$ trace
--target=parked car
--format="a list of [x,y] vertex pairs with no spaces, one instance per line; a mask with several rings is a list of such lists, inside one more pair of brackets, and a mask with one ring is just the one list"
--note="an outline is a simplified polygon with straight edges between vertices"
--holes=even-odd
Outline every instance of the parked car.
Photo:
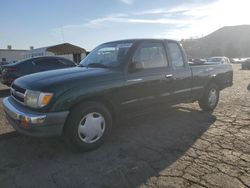
[[245,61],[241,62],[241,66],[242,70],[249,70],[250,68],[250,58],[246,59]]
[[3,62],[0,62],[0,66],[8,64],[9,63],[5,61],[1,61]]
[[197,59],[197,58],[193,60],[193,63],[196,64],[203,64],[207,62],[206,59]]
[[18,62],[17,60],[12,60],[14,61],[9,61],[8,64],[10,64]]
[[235,59],[233,58],[229,58],[230,63],[235,64],[237,63]]
[[8,86],[10,86],[14,80],[22,76],[26,75],[43,71],[72,67],[76,66],[77,65],[73,62],[67,59],[61,57],[51,56],[46,56],[42,57],[39,57],[27,59],[13,63],[4,65],[1,66],[1,71],[0,71],[2,79],[1,80],[2,83]]
[[225,57],[210,57],[212,58],[208,58],[206,63],[204,64],[217,64],[230,63],[230,62],[229,58]]
[[11,88],[11,95],[3,100],[4,111],[11,125],[20,133],[33,136],[47,136],[64,135],[67,141],[81,150],[88,150],[93,149],[101,145],[110,132],[114,121],[118,123],[122,121],[121,118],[150,111],[155,111],[155,107],[172,105],[184,102],[191,102],[198,101],[201,108],[206,111],[213,111],[219,100],[219,94],[221,90],[232,85],[233,72],[231,64],[199,65],[195,65],[189,66],[185,53],[181,46],[178,42],[171,40],[143,39],[125,40],[105,43],[96,48],[82,61],[78,67],[33,74],[22,77],[14,81]]
[[3,62],[0,62],[0,79],[1,77],[2,67],[3,65],[7,65],[9,63],[5,61],[1,61]]

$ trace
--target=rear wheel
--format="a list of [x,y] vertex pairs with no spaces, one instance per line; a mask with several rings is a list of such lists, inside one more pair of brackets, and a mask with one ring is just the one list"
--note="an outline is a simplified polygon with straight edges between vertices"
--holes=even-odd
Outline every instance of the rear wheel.
[[202,98],[198,101],[199,103],[200,108],[204,110],[205,111],[213,111],[216,107],[218,103],[219,99],[219,87],[215,84],[209,84],[207,88],[206,88]]
[[73,109],[70,114],[66,124],[65,130],[66,139],[70,145],[80,150],[85,151],[91,150],[96,148],[100,146],[111,131],[112,123],[112,118],[110,113],[108,109],[102,104],[94,102],[89,102],[78,105]]

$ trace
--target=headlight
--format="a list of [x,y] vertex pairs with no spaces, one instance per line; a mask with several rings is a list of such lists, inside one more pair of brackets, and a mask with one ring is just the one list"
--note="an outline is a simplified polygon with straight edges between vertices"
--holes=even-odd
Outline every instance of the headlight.
[[48,93],[40,92],[36,91],[26,90],[24,101],[24,103],[28,106],[32,107],[33,108],[40,108],[46,106],[50,102],[53,95],[52,93]]

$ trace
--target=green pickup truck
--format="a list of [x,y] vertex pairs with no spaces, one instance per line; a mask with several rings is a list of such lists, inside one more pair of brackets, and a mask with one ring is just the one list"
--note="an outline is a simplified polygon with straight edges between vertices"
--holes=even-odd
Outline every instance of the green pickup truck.
[[232,65],[226,63],[213,65],[197,65],[188,63],[187,59],[182,47],[177,41],[164,39],[165,40],[151,39],[134,39],[132,40],[124,40],[105,43],[94,49],[77,67],[32,74],[16,79],[11,87],[11,95],[3,100],[4,111],[9,122],[17,131],[23,134],[33,136],[49,136],[64,135],[67,141],[81,150],[88,150],[93,149],[101,145],[110,132],[114,121],[119,122],[123,116],[128,116],[154,109],[159,106],[172,105],[185,102],[191,102],[198,101],[201,109],[208,111],[213,111],[217,104],[219,99],[219,91],[232,85],[233,75]]

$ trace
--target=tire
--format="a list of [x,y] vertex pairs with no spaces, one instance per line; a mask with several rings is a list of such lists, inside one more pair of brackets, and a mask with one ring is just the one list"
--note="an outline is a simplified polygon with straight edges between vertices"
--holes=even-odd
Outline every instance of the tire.
[[213,111],[216,107],[218,103],[219,99],[219,88],[216,84],[212,83],[213,84],[209,84],[206,88],[204,93],[202,97],[198,102],[201,109],[205,111]]
[[72,109],[68,118],[65,126],[64,133],[67,143],[74,148],[81,151],[87,151],[95,149],[99,147],[104,141],[111,131],[112,125],[112,118],[111,114],[107,108],[103,104],[95,102],[86,102],[76,106]]

